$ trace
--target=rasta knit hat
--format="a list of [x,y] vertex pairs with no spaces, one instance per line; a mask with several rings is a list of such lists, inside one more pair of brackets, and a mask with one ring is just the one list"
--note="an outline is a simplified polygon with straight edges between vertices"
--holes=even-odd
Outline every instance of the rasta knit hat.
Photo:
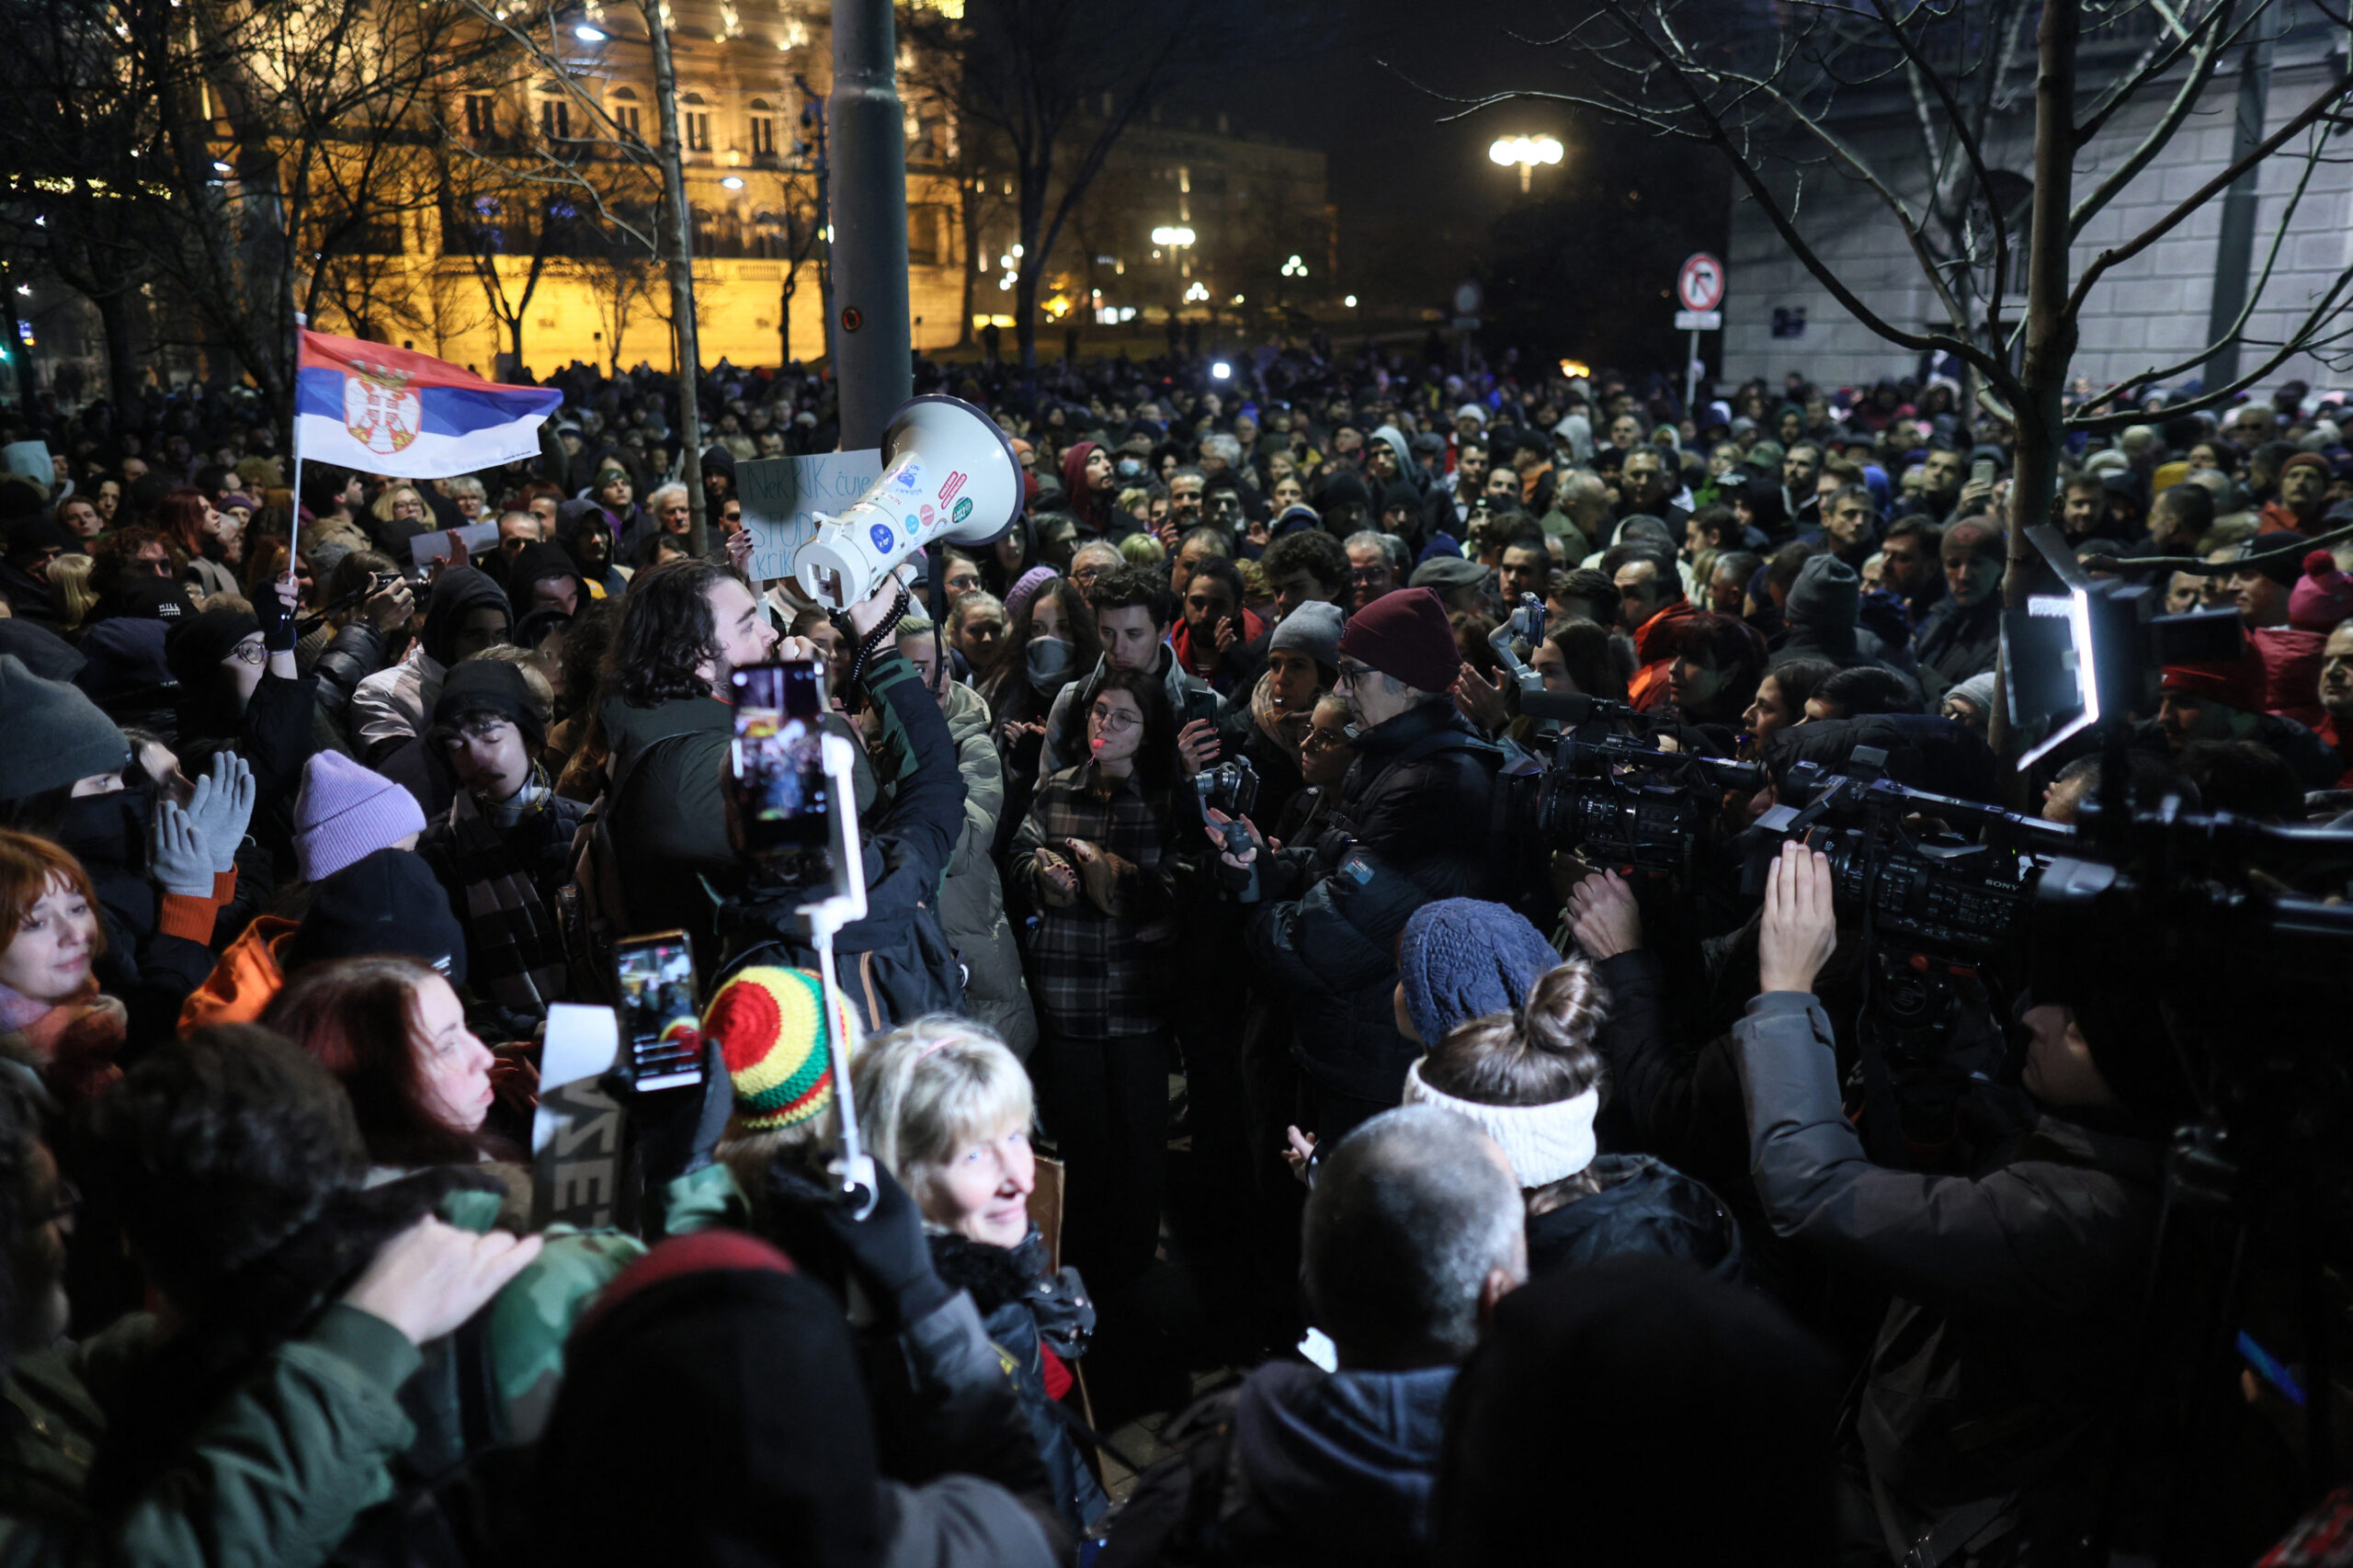
[[1338,644],[1341,655],[1365,664],[1410,687],[1426,692],[1449,692],[1459,677],[1462,658],[1439,595],[1426,587],[1409,587],[1386,594],[1358,611],[1349,620]]
[[745,1131],[768,1131],[805,1124],[821,1115],[834,1101],[836,1042],[854,1042],[859,1034],[856,1012],[836,988],[822,1006],[823,980],[809,971],[756,966],[739,971],[712,998],[702,1017],[703,1038],[720,1043],[733,1088],[736,1116]]

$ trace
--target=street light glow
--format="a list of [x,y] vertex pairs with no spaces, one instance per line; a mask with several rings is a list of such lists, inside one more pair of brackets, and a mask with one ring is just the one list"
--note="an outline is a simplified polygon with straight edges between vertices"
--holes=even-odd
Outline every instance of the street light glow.
[[745,183],[741,177],[733,176],[727,176],[721,182],[723,187],[730,190],[740,190],[744,188]]
[[1559,164],[1563,156],[1563,145],[1555,138],[1546,135],[1534,138],[1525,136],[1499,139],[1490,146],[1489,154],[1492,161],[1500,166],[1546,165]]
[[581,41],[593,44],[606,41],[608,35],[597,28],[585,23],[575,25],[574,29],[575,38]]
[[1211,372],[1213,379],[1222,381],[1230,379],[1232,371],[1229,362],[1220,360],[1212,363]]
[[1194,230],[1185,226],[1165,226],[1155,228],[1151,235],[1154,244],[1164,246],[1189,246],[1195,243],[1196,235]]
[[1358,304],[1358,297],[1353,294],[1344,296],[1343,302],[1345,308],[1355,309]]
[[1189,302],[1205,302],[1211,298],[1206,284],[1197,278],[1191,283],[1183,295],[1184,300]]
[[1294,253],[1286,261],[1280,269],[1281,276],[1303,278],[1309,276],[1309,269],[1300,256]]

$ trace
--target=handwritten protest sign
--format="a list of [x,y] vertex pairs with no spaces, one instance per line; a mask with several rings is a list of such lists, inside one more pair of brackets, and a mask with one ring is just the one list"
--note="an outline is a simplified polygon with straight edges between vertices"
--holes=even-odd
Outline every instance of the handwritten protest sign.
[[756,542],[748,571],[756,582],[789,576],[794,552],[816,531],[816,513],[833,515],[847,507],[879,480],[883,460],[878,449],[752,460],[736,464],[736,483],[746,526],[753,531]]
[[560,1221],[590,1228],[614,1224],[620,1213],[623,1133],[621,1110],[597,1084],[598,1077],[613,1066],[619,1048],[618,1021],[609,1008],[557,1003],[550,1007],[540,1067],[540,1097],[533,1126],[535,1228]]

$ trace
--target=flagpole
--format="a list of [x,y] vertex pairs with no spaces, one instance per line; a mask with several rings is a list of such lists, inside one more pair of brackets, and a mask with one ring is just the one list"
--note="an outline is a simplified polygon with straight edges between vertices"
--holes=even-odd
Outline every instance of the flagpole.
[[300,392],[301,365],[302,333],[307,326],[306,313],[298,311],[294,316],[297,326],[294,397],[295,406],[290,421],[290,445],[291,453],[292,486],[287,569],[289,573],[298,572],[297,555],[302,505],[301,498],[301,473]]

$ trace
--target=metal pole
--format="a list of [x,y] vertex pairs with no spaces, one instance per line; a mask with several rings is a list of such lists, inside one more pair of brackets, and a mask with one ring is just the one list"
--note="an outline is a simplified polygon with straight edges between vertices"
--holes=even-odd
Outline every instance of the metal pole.
[[894,26],[891,0],[832,0],[834,76],[827,114],[835,169],[829,193],[834,235],[832,271],[841,449],[847,450],[879,446],[888,416],[912,394],[904,120],[895,85]]
[[1699,332],[1695,329],[1689,333],[1687,358],[1686,392],[1684,406],[1687,416],[1694,416],[1694,406],[1699,369]]
[[681,452],[680,477],[688,493],[690,527],[688,551],[699,559],[707,551],[706,503],[700,473],[699,394],[699,358],[692,273],[691,215],[685,178],[676,103],[676,85],[669,40],[662,15],[662,0],[642,0],[654,69],[665,199],[669,209],[668,267],[678,385]]

